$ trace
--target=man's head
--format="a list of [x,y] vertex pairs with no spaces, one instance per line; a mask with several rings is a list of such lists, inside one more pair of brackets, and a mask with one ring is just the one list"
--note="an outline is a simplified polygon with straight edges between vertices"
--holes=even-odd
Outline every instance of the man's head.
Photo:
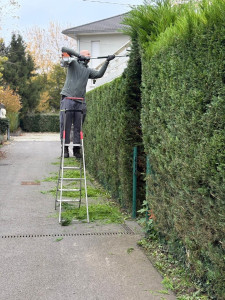
[[91,55],[89,51],[87,50],[81,50],[80,53],[80,55],[87,57],[87,59],[90,59]]
[[84,61],[82,62],[86,65],[89,63],[91,55],[89,51],[87,50],[81,50],[80,53],[81,59],[79,60]]

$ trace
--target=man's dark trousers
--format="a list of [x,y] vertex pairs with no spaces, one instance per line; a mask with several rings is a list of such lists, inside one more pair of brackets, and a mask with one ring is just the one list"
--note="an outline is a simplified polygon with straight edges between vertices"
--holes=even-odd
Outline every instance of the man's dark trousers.
[[68,144],[70,143],[70,134],[72,123],[74,128],[73,135],[73,143],[76,144],[80,144],[80,139],[81,123],[81,119],[83,124],[86,114],[86,104],[83,100],[83,102],[66,98],[61,99],[60,114],[60,127],[61,139],[62,141],[64,126],[64,114],[65,114],[63,110],[78,110],[83,111],[83,115],[81,112],[77,111],[71,111],[66,112],[65,136],[65,143]]

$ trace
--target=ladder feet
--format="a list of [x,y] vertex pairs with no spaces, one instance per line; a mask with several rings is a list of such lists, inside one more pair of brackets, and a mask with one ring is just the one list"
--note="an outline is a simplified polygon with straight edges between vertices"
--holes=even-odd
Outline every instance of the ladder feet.
[[73,147],[73,154],[75,158],[80,159],[81,159],[80,147],[75,147],[77,146]]
[[72,222],[70,220],[66,219],[62,219],[60,223],[62,226],[67,226]]
[[69,158],[69,151],[68,146],[65,146],[64,149],[64,158]]

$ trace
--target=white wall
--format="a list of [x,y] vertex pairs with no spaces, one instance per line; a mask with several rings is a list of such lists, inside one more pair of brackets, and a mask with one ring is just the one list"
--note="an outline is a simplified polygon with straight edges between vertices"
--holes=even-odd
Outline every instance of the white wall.
[[106,56],[114,53],[123,45],[128,41],[129,41],[129,37],[125,35],[121,34],[106,34],[108,35],[102,34],[99,34],[95,35],[86,35],[79,37],[78,36],[79,42],[79,47],[78,51],[85,49],[91,51],[91,42],[94,41],[99,41],[99,56]]
[[[109,65],[103,77],[96,80],[94,85],[92,80],[88,80],[87,89],[87,91],[89,91],[104,84],[113,80],[121,75],[126,67],[127,67],[127,63],[129,59],[129,57],[125,55],[129,54],[130,53],[126,50],[129,48],[130,41],[126,43],[125,43],[121,48],[112,54],[114,54],[120,56],[125,56],[123,57],[116,57],[114,60],[110,61]],[[102,64],[100,64],[96,69],[100,68]]]

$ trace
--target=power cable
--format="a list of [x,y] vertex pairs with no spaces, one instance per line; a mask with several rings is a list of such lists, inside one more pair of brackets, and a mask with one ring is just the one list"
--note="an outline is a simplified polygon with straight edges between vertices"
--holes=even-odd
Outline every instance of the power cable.
[[104,4],[102,3],[107,4],[112,4],[116,5],[129,6],[130,8],[131,4],[120,3],[114,2],[103,1],[95,0],[82,0],[84,1],[95,2],[100,3]]

